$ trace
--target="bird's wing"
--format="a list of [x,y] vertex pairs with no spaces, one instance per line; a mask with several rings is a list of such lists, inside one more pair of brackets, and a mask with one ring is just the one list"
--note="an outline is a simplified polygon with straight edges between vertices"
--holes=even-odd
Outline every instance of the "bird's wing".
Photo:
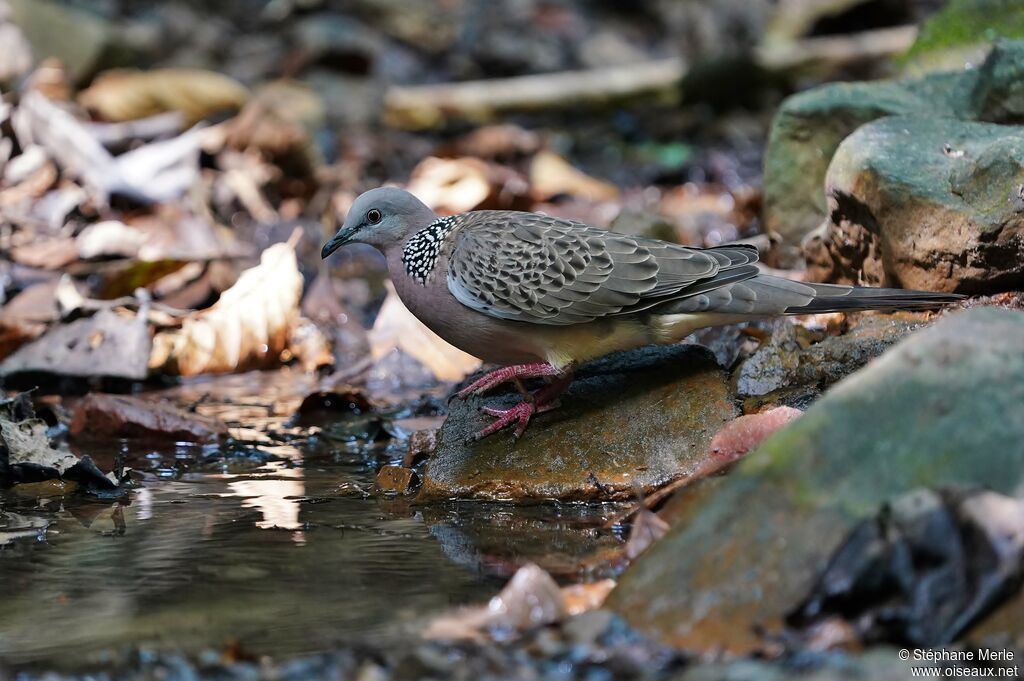
[[582,223],[530,213],[498,211],[482,211],[466,214],[456,234],[449,260],[447,283],[450,292],[464,305],[493,317],[550,325],[566,325],[587,322],[605,316],[627,314],[702,293],[758,275],[756,249],[744,246],[694,249],[655,240],[632,237],[593,228]]

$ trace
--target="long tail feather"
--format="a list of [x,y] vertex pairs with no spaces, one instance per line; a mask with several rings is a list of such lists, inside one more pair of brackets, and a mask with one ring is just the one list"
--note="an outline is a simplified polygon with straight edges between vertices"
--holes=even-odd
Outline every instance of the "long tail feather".
[[881,288],[853,287],[811,283],[804,283],[815,290],[814,298],[806,304],[790,306],[785,309],[785,314],[807,314],[864,310],[924,310],[937,308],[959,301],[965,297],[961,295],[912,290]]

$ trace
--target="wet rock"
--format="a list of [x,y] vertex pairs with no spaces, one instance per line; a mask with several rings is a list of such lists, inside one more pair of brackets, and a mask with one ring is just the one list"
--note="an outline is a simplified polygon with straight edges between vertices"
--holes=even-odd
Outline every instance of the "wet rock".
[[410,493],[418,484],[418,477],[416,473],[410,469],[401,466],[387,465],[381,468],[376,477],[376,485],[378,490],[384,493],[398,494],[402,495]]
[[765,401],[764,396],[780,397],[774,393],[787,393],[781,401],[793,400],[807,402],[818,393],[842,378],[854,372],[914,331],[927,324],[924,320],[910,315],[887,315],[878,314],[866,316],[844,335],[825,337],[796,324],[783,324],[776,327],[769,340],[737,368],[733,376],[737,392],[743,398],[755,398],[748,407]]
[[114,437],[121,438],[166,439],[181,441],[210,442],[228,433],[227,425],[217,419],[188,412],[167,401],[159,401],[130,396],[93,393],[85,397],[77,404],[69,430],[71,435],[76,438]]
[[753,650],[762,643],[761,634],[773,631],[812,587],[819,569],[853,526],[888,500],[915,487],[953,484],[986,486],[1000,493],[1015,493],[1024,481],[1024,421],[1018,417],[1024,397],[1024,313],[993,308],[977,308],[953,315],[903,341],[882,357],[837,385],[795,422],[766,441],[725,477],[701,481],[670,501],[661,514],[674,525],[668,535],[645,552],[622,576],[607,605],[638,627],[675,644],[695,648],[720,647],[739,652]]
[[936,74],[913,80],[828,84],[791,97],[784,102],[773,122],[765,157],[765,225],[768,231],[779,234],[789,249],[789,259],[796,260],[796,249],[803,237],[819,226],[827,212],[824,182],[830,160],[842,141],[863,124],[888,115],[912,115],[1012,123],[1018,122],[1024,113],[1019,93],[1019,72],[1024,64],[1024,42],[1006,42],[996,46],[980,67],[960,72]]
[[863,126],[839,146],[828,171],[829,214],[824,233],[807,244],[810,275],[817,280],[865,283],[877,286],[900,286],[925,290],[991,293],[1019,286],[1024,280],[1024,132],[1018,127],[956,121],[951,119],[892,117]]
[[736,414],[725,376],[708,351],[695,345],[645,348],[607,357],[583,369],[561,400],[561,408],[535,417],[518,443],[507,431],[467,445],[469,438],[490,420],[478,410],[483,404],[505,408],[519,399],[518,392],[451,400],[449,416],[439,433],[437,449],[427,463],[422,494],[427,497],[602,499],[631,497],[637,489],[650,490],[698,466],[707,452],[708,441],[721,424]]

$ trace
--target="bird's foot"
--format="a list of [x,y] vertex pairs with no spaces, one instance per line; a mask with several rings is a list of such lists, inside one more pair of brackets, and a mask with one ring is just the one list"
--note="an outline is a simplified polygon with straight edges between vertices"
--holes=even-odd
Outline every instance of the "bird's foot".
[[553,408],[552,404],[545,407],[538,407],[536,403],[529,399],[524,399],[508,409],[502,409],[483,407],[482,411],[486,414],[496,418],[493,422],[474,435],[473,440],[480,440],[514,424],[514,436],[517,440],[525,431],[532,416],[543,411]]
[[481,407],[484,413],[495,418],[493,422],[474,435],[472,439],[478,441],[514,424],[514,438],[518,439],[525,431],[531,419],[534,415],[550,411],[556,407],[558,398],[566,389],[572,380],[572,372],[560,372],[552,382],[531,394],[527,394],[521,401],[507,409],[500,409],[488,407]]
[[560,375],[564,372],[545,362],[516,365],[505,367],[489,372],[460,391],[457,396],[464,399],[473,394],[483,393],[507,382],[516,382],[525,379]]

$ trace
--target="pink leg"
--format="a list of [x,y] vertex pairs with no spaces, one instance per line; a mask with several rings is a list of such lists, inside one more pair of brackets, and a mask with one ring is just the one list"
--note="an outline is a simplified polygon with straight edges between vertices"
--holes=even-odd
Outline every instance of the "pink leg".
[[473,439],[478,440],[493,434],[515,423],[514,436],[517,440],[524,432],[532,416],[554,409],[556,400],[566,389],[572,381],[572,375],[571,370],[558,374],[557,378],[546,386],[529,395],[508,409],[500,409],[485,407],[481,410],[488,415],[493,416],[496,420],[477,433]]
[[459,392],[458,397],[465,398],[475,393],[482,393],[504,383],[524,379],[551,376],[557,376],[562,373],[554,367],[547,363],[531,363],[504,367],[488,373]]

